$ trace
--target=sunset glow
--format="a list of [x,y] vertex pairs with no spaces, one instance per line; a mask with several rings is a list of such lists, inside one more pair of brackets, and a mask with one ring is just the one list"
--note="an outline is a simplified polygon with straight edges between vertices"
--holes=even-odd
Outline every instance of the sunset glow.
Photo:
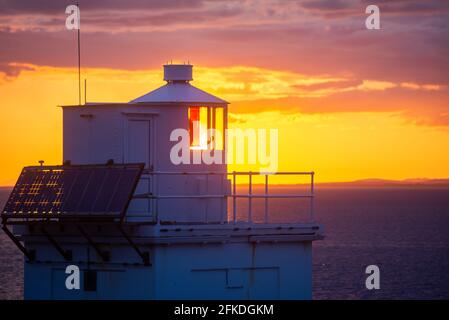
[[[97,19],[102,9],[81,1],[84,18],[82,61],[82,79],[87,78],[87,102],[127,102],[163,84],[161,65],[170,59],[194,63],[194,85],[230,102],[229,128],[275,128],[279,130],[279,170],[314,170],[318,182],[341,181],[369,178],[401,179],[412,178],[449,178],[449,98],[447,68],[447,30],[435,28],[448,16],[447,6],[431,11],[418,22],[406,6],[385,5],[382,28],[378,33],[364,30],[362,9],[349,7],[332,14],[329,8],[283,3],[273,7],[270,1],[264,1],[250,14],[250,3],[193,1],[192,7],[139,9],[142,17],[151,15],[153,19],[137,25],[131,0],[129,11],[114,6],[106,9],[119,14],[107,19]],[[0,185],[13,185],[22,167],[44,159],[46,164],[60,164],[62,160],[62,110],[56,106],[77,103],[78,93],[75,47],[75,34],[64,29],[64,8],[50,6],[35,13],[31,11],[7,10],[0,11],[0,39],[3,45],[0,59],[0,147],[2,151]],[[211,24],[188,19],[181,21],[169,15],[186,10],[192,13],[216,14],[217,23]],[[228,170],[251,170],[251,166],[231,165]]]

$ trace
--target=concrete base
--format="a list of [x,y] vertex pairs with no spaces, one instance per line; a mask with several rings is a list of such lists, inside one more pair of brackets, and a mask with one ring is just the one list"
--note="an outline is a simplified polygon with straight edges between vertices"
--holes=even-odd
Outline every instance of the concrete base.
[[[132,247],[111,238],[108,243],[103,238],[101,248],[110,252],[110,262],[103,262],[94,250],[80,239],[73,237],[61,243],[65,250],[71,250],[73,257],[71,262],[64,261],[53,246],[38,237],[28,240],[26,244],[28,248],[36,250],[36,262],[25,262],[25,299],[312,299],[312,237],[300,239],[298,234],[282,235],[285,231],[274,228],[270,229],[274,234],[253,230],[248,232],[255,235],[230,235],[214,236],[210,230],[208,238],[203,234],[207,231],[201,229],[202,238],[193,231],[190,237],[169,235],[184,232],[174,226],[165,238],[171,240],[164,243],[159,235],[157,243],[150,243],[151,239],[139,238],[139,248],[149,253],[152,265],[146,266]],[[69,265],[77,265],[80,270],[80,289],[67,290],[65,283],[67,276],[64,269]],[[85,290],[84,284],[85,270],[96,270],[96,291]]]

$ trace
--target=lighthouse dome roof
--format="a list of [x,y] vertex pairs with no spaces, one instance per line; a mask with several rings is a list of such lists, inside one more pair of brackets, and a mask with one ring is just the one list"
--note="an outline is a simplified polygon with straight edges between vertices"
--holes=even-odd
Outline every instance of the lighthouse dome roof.
[[223,104],[227,104],[227,102],[215,96],[195,87],[187,82],[172,82],[174,83],[169,83],[159,88],[130,101],[130,103],[141,103],[174,102],[178,103],[182,102],[191,103],[206,103]]
[[130,101],[129,103],[168,103],[202,103],[223,104],[227,104],[228,102],[193,86],[188,82],[193,79],[192,74],[192,65],[188,64],[168,64],[164,66],[164,79],[168,83],[161,87]]

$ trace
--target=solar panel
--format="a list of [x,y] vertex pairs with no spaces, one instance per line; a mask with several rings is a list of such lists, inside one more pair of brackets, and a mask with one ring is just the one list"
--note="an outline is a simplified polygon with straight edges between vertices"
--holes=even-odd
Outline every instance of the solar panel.
[[143,169],[144,164],[129,164],[115,165],[80,165],[58,166],[40,166],[24,167],[13,190],[2,212],[2,216],[19,218],[24,217],[33,217],[37,218],[74,216],[78,217],[87,216],[105,216],[109,217],[120,216],[124,214],[135,189]]

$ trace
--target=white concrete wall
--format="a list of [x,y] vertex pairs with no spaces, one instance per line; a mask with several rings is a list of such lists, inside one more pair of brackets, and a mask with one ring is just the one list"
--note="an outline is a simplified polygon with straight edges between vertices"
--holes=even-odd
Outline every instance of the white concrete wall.
[[[63,107],[63,160],[69,160],[74,164],[104,164],[111,158],[117,163],[144,162],[155,171],[184,172],[226,172],[226,164],[210,165],[203,164],[175,165],[170,161],[170,150],[176,142],[170,142],[170,133],[177,128],[188,129],[188,105],[168,106],[157,106],[125,104],[121,105],[111,104],[79,107]],[[157,211],[159,220],[175,222],[219,222],[226,217],[226,201],[222,199],[172,199],[159,201],[157,206],[155,201],[147,200],[133,200],[128,211],[128,218],[136,220],[146,219]],[[154,176],[149,180],[141,180],[137,188],[136,193],[152,192],[160,195],[185,195],[226,194],[226,178],[215,176],[207,179],[203,176]],[[149,129],[149,137],[143,137],[139,134],[145,131],[146,123]]]
[[238,242],[238,243],[198,245],[181,245],[174,247],[157,247],[154,258],[157,262],[154,266],[156,285],[155,295],[157,299],[311,299],[312,287],[312,269],[311,242],[295,243],[291,242],[274,244],[262,243]]
[[[33,245],[37,250],[39,259],[61,262],[41,263],[25,263],[25,284],[24,293],[25,299],[311,299],[312,289],[312,265],[311,242],[260,243],[258,244],[244,241],[224,244],[194,244],[158,245],[145,248],[150,251],[152,266],[132,265],[141,262],[135,252],[128,246],[114,246],[112,253],[114,264],[106,263],[90,265],[90,269],[97,270],[97,292],[86,292],[83,288],[83,273],[81,273],[81,290],[66,290],[65,281],[67,276],[64,272],[67,265],[72,264],[78,265],[82,271],[87,269],[87,246],[78,244],[69,245],[65,244],[65,248],[73,250],[73,262],[65,262],[49,244]],[[98,261],[91,247],[90,252],[92,261]],[[127,261],[128,265],[117,263],[117,257],[119,261]],[[84,261],[83,265],[77,262]]]

